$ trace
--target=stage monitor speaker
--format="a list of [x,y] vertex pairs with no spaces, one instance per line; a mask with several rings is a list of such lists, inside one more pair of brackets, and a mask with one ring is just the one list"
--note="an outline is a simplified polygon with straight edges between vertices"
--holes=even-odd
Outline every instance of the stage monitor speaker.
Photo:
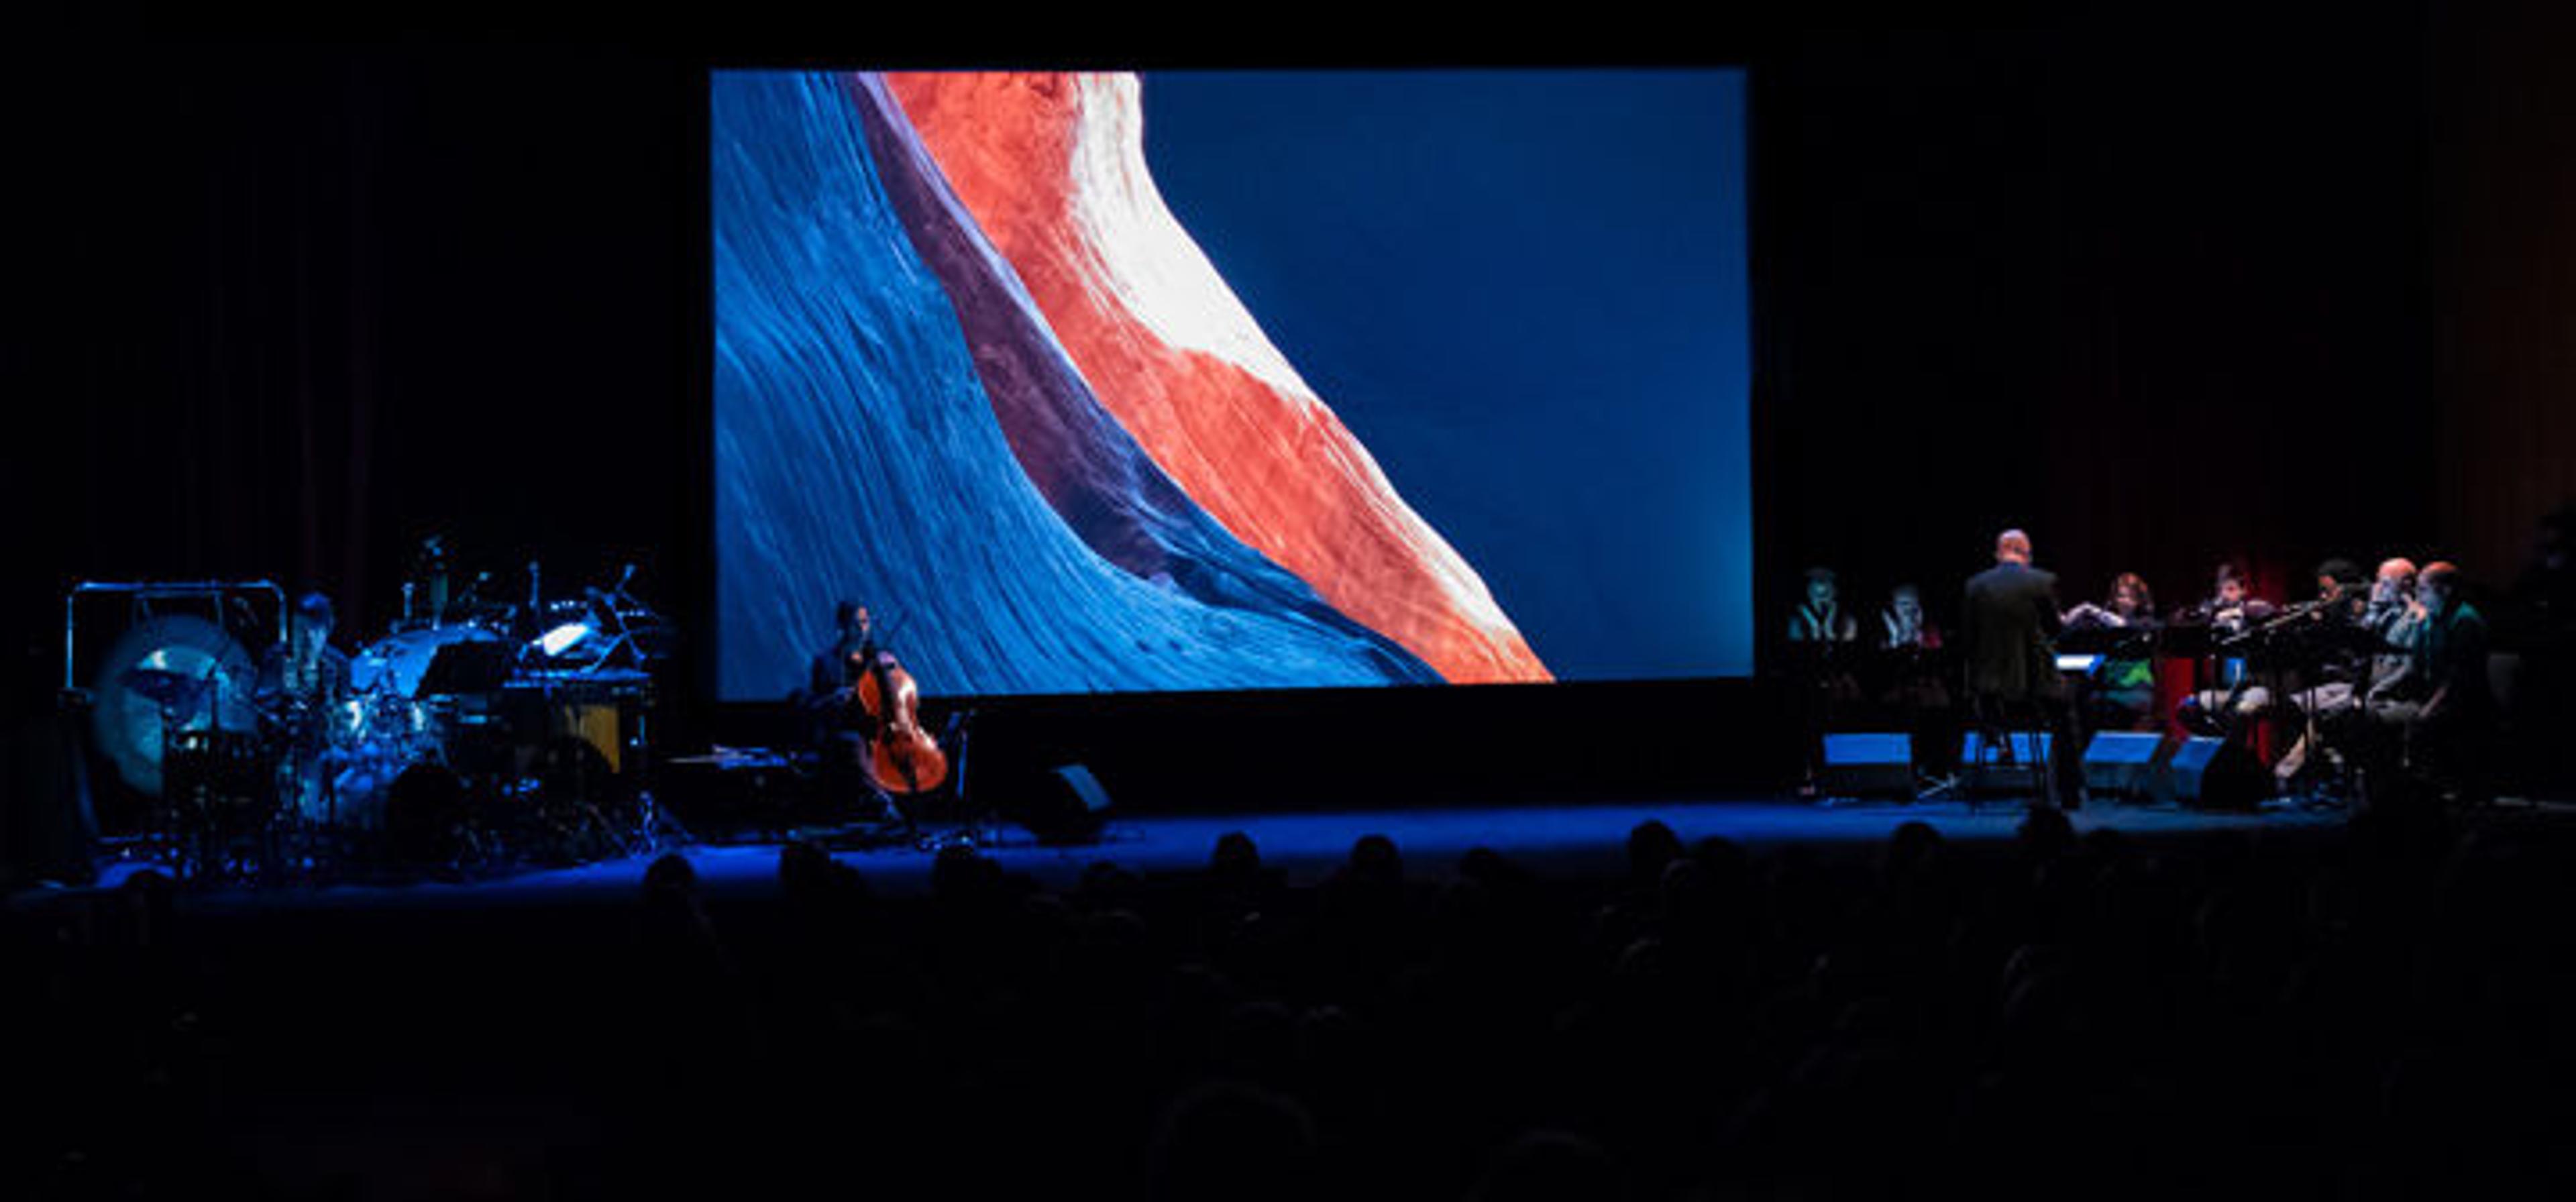
[[2157,774],[2163,794],[2184,805],[2204,809],[2250,810],[2271,793],[2271,776],[2258,759],[2234,740],[2194,735],[2174,746],[2162,772]]
[[1820,783],[1828,793],[1845,796],[1872,794],[1911,796],[1913,789],[1911,737],[1903,732],[1847,732],[1823,734],[1823,771]]
[[1030,831],[1042,845],[1061,846],[1092,842],[1098,838],[1112,804],[1109,795],[1085,765],[1060,765],[1039,776],[1026,796],[1010,808],[1007,816]]
[[2098,796],[2143,797],[2151,794],[2154,769],[2164,750],[2164,736],[2157,732],[2104,731],[2095,734],[2087,745],[2081,761],[2088,793]]

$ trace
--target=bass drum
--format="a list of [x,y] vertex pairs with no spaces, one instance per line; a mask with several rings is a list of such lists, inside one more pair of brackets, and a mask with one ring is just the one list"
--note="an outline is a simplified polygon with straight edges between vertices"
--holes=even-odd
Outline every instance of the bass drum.
[[476,625],[447,625],[400,632],[369,646],[352,660],[352,687],[360,693],[387,694],[404,698],[418,697],[420,684],[440,650],[457,643],[501,643],[500,637]]
[[438,766],[445,755],[436,702],[403,700],[385,692],[354,697],[345,707],[345,724],[335,723],[335,741],[318,759],[292,807],[307,821],[349,830],[370,831],[383,827],[389,789],[402,773],[421,765]]
[[323,761],[329,776],[327,794],[317,791],[299,806],[308,820],[328,823],[341,829],[367,832],[378,831],[384,827],[388,792],[399,775],[414,765],[380,747],[364,746],[354,750],[334,753]]

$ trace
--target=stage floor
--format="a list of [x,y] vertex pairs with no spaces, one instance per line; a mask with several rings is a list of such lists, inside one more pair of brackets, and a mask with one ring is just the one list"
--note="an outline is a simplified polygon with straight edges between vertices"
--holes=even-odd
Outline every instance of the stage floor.
[[[1218,838],[1236,830],[1253,838],[1264,863],[1294,885],[1317,883],[1346,858],[1355,839],[1381,833],[1397,843],[1410,875],[1445,878],[1469,849],[1485,846],[1542,874],[1578,876],[1620,871],[1630,830],[1649,819],[1661,819],[1686,842],[1722,835],[1756,851],[1797,844],[1825,853],[1867,854],[1904,821],[1922,820],[1953,841],[1994,843],[2011,840],[2027,810],[2012,798],[1980,802],[1809,801],[1772,795],[1320,812],[1113,816],[1094,843],[1046,847],[1021,828],[1004,826],[976,845],[1004,868],[1054,888],[1072,885],[1093,864],[1107,860],[1143,877],[1187,872],[1205,865]],[[500,906],[629,902],[653,856],[646,854],[559,869],[534,869],[469,880],[377,885],[289,885],[190,889],[191,908],[212,912],[289,908]],[[2253,812],[2212,812],[2167,805],[2093,804],[2070,814],[2078,835],[2105,828],[2143,839],[2182,838],[2228,832],[2321,833],[2345,824],[2345,811],[2276,802]],[[774,891],[780,843],[696,843],[668,847],[690,861],[709,896]],[[833,851],[881,894],[900,895],[926,892],[934,855],[909,844]],[[113,888],[146,864],[113,864],[95,887]]]

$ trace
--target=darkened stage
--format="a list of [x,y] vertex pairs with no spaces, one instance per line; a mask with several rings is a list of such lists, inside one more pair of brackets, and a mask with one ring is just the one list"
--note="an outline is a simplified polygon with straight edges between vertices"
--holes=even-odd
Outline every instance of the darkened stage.
[[2565,13],[2498,0],[2286,7],[2184,2],[2146,30],[2109,15],[1985,3],[1839,15],[1830,29],[1757,4],[1683,39],[1542,23],[1498,46],[1306,13],[1183,41],[1087,10],[932,24],[873,9],[683,25],[636,13],[407,16],[384,29],[116,5],[24,25],[1,84],[11,285],[0,291],[0,1066],[0,1193],[33,1199],[923,1196],[1647,1200],[1921,1196],[2576,1197],[2576,534],[2576,94]]
[[[1264,865],[1292,885],[1313,886],[1333,875],[1362,836],[1384,835],[1433,879],[1454,875],[1459,859],[1478,849],[1507,857],[1536,872],[1579,880],[1617,875],[1628,863],[1628,838],[1640,825],[1660,821],[1687,843],[1715,837],[1767,854],[1793,847],[1840,860],[1876,857],[1897,825],[1920,822],[1951,842],[1979,845],[2014,842],[2029,811],[2016,800],[1920,803],[1855,799],[1816,802],[1779,796],[1645,802],[1604,798],[1568,804],[1468,805],[1309,813],[1275,811],[1112,817],[1079,841],[1046,841],[1019,825],[935,831],[915,840],[842,830],[814,830],[805,840],[862,875],[874,891],[896,895],[926,894],[942,848],[969,850],[1051,892],[1071,891],[1100,866],[1154,878],[1185,877],[1205,870],[1223,837],[1238,834],[1253,842]],[[647,853],[564,867],[526,866],[471,876],[448,871],[395,879],[212,888],[189,895],[192,910],[229,914],[316,909],[478,909],[517,904],[548,906],[632,902],[654,855]],[[2095,831],[2152,842],[2213,837],[2294,839],[2343,826],[2344,813],[2283,803],[2258,812],[2218,812],[2163,805],[2107,806],[2073,815],[2068,826],[2078,839]],[[753,899],[775,892],[782,842],[736,839],[678,844],[667,851],[686,860],[709,895]],[[111,861],[90,891],[114,891],[140,872],[164,871],[147,860]],[[2497,812],[2533,822],[2554,819],[2554,804],[2534,803]],[[21,905],[38,904],[61,893],[17,894]]]

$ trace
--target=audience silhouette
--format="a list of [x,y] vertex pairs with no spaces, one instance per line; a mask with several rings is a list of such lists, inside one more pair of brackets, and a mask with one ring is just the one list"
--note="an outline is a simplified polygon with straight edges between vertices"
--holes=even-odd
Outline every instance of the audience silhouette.
[[[421,963],[419,992],[336,999],[288,996],[268,977],[291,941],[172,910],[169,883],[146,874],[90,903],[13,911],[9,950],[24,980],[5,1000],[24,1094],[48,1105],[14,1133],[9,1170],[35,1197],[204,1196],[207,1182],[274,1197],[380,1196],[376,1175],[438,1140],[438,1189],[482,1197],[776,1196],[824,1188],[859,1196],[1094,1194],[1151,1198],[1584,1199],[1997,1195],[2570,1196],[2570,1004],[2576,1004],[2575,841],[2536,819],[2376,814],[2333,832],[2080,836],[2057,811],[2036,810],[2008,843],[1959,842],[1916,820],[1864,851],[1685,841],[1660,821],[1633,830],[1622,865],[1596,876],[1542,874],[1486,847],[1427,871],[1381,834],[1362,837],[1320,882],[1293,883],[1240,831],[1218,839],[1203,870],[1150,877],[1104,862],[1052,890],[965,846],[941,852],[926,895],[884,894],[819,847],[787,845],[768,898],[711,897],[683,856],[655,860],[630,905],[604,907],[629,937],[568,957],[560,931],[490,923],[452,949],[416,932],[372,950],[348,940],[352,980],[380,981],[376,963]],[[307,1135],[349,1145],[336,1173],[284,1178],[252,1133],[302,1114],[270,1085],[329,1067],[356,1096],[436,1099],[422,1108],[336,1109]],[[513,1117],[427,1135],[409,1115],[438,1109]]]

